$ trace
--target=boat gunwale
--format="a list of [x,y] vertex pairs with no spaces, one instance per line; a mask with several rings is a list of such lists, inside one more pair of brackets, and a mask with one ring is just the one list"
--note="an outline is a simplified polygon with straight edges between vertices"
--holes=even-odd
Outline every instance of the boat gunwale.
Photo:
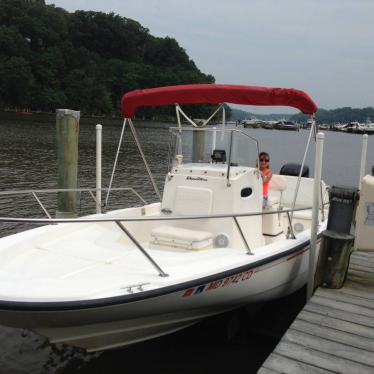
[[[0,312],[5,311],[29,311],[36,312],[59,311],[74,311],[87,309],[111,307],[135,302],[157,297],[163,296],[201,285],[205,283],[209,283],[219,279],[235,275],[267,264],[291,255],[297,252],[310,248],[310,238],[294,247],[284,251],[251,263],[208,276],[168,286],[146,291],[139,292],[134,294],[116,296],[105,298],[83,300],[47,302],[43,301],[37,302],[29,302],[0,300]],[[317,239],[321,237],[322,232],[317,235]]]

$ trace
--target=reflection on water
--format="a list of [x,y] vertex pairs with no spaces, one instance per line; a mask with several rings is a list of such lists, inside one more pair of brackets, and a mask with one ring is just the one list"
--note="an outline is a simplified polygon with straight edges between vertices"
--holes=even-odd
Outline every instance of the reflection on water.
[[[245,368],[248,373],[255,372],[270,350],[274,347],[282,331],[291,320],[292,315],[284,313],[288,306],[305,299],[299,295],[285,301],[277,301],[262,309],[261,316],[254,319],[244,309],[211,319],[187,330],[155,340],[124,349],[101,353],[88,354],[74,348],[49,344],[42,338],[31,332],[1,327],[0,372],[9,373],[122,373],[131,372],[144,373],[151,368],[157,372],[172,373],[187,373],[226,372]],[[0,191],[5,190],[56,188],[55,117],[47,118],[36,121],[19,121],[15,119],[0,122]],[[328,184],[356,185],[358,181],[361,146],[361,136],[328,132],[325,140],[323,177]],[[265,150],[271,154],[271,167],[276,173],[285,162],[301,162],[308,134],[304,129],[299,132],[284,132],[276,130],[244,129],[247,133],[258,139],[260,151]],[[134,187],[149,203],[157,200],[133,140],[127,130],[123,143],[113,187]],[[138,135],[161,192],[167,167],[169,132],[167,128],[154,127],[151,123],[148,127],[138,127]],[[82,118],[80,130],[79,176],[79,187],[95,187],[95,122],[87,123]],[[44,213],[31,195],[0,197],[0,216],[19,216],[40,217]],[[103,122],[103,186],[108,186],[122,123]],[[113,192],[109,201],[109,209],[139,204],[139,199],[127,193],[128,202],[123,201],[124,193]],[[234,140],[240,149],[241,155],[233,153],[233,161],[254,162],[253,149],[240,138]],[[88,194],[81,193],[80,198],[80,213],[85,214],[94,212],[94,203]],[[0,224],[0,237],[25,229],[27,225]],[[40,198],[52,215],[56,208],[56,195],[40,194]],[[374,163],[374,137],[369,137],[367,172]],[[307,164],[313,169],[313,146],[307,157]],[[227,146],[227,137],[222,144],[216,143],[221,147]],[[265,333],[258,333],[261,326]],[[187,143],[184,149],[192,149]]]

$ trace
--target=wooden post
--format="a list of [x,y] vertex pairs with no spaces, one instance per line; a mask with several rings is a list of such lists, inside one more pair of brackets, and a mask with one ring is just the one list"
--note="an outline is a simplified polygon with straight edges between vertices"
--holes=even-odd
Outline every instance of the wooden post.
[[320,286],[330,288],[341,288],[343,285],[346,278],[349,261],[353,246],[354,240],[354,236],[346,233],[339,233],[327,230],[322,233],[322,239],[317,268],[315,276],[315,281],[314,286],[316,287]]
[[205,152],[205,131],[201,131],[197,130],[198,131],[193,131],[193,135],[192,154],[192,162],[195,163],[204,160]]
[[97,123],[96,128],[96,213],[101,213],[101,204],[102,198],[101,200],[102,195],[101,191],[102,185],[102,125]]
[[[77,189],[78,155],[79,122],[80,116],[80,112],[67,109],[57,109],[56,114],[57,144],[58,181],[58,189]],[[67,192],[58,192],[58,202],[56,216],[58,218],[71,218],[77,216],[77,191]]]
[[332,186],[329,193],[330,197],[330,203],[327,230],[322,233],[322,238],[317,267],[314,282],[315,287],[321,286],[328,288],[342,288],[346,277],[349,264],[349,260],[353,249],[354,237],[351,233],[352,222],[356,214],[354,214],[358,199],[358,192],[357,188],[338,186]]

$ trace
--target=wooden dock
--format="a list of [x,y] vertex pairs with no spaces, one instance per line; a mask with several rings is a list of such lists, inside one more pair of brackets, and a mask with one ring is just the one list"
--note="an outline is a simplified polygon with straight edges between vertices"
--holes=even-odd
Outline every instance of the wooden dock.
[[319,288],[304,307],[272,353],[263,364],[258,373],[262,374],[291,373],[321,373],[374,374],[374,253],[354,252],[351,256],[347,279],[342,289],[331,289]]

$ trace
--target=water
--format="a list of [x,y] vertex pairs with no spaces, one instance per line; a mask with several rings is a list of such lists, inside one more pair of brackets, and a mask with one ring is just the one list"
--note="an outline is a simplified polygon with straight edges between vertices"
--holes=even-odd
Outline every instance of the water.
[[[292,319],[293,315],[304,299],[304,293],[300,292],[284,299],[273,302],[262,308],[255,318],[250,306],[206,321],[196,326],[172,335],[130,347],[101,353],[89,354],[75,348],[49,344],[42,338],[29,331],[0,327],[1,350],[0,355],[0,373],[144,373],[149,371],[169,373],[195,373],[224,372],[243,369],[248,373],[255,373]],[[0,191],[9,189],[56,188],[56,158],[54,117],[14,118],[0,121]],[[327,132],[324,151],[323,179],[329,184],[358,185],[362,136]],[[245,129],[247,133],[258,139],[261,151],[265,150],[271,154],[271,167],[276,173],[285,162],[301,162],[308,134],[305,130],[295,132],[255,129]],[[156,196],[148,180],[144,166],[128,131],[124,140],[113,187],[134,187],[148,202],[157,201]],[[161,191],[167,167],[169,130],[165,128],[156,127],[151,124],[147,127],[138,127],[138,135],[158,185]],[[95,187],[95,122],[82,119],[80,130],[79,183],[82,187]],[[112,121],[103,121],[103,185],[108,186],[122,122]],[[0,198],[1,216],[40,216],[44,213],[31,196]],[[140,203],[135,196],[127,195],[128,203],[121,201],[120,194],[114,192],[109,201],[110,209]],[[89,195],[81,194],[81,214],[94,212],[94,204]],[[0,237],[25,229],[25,225],[2,224],[0,228]],[[55,195],[39,195],[52,215],[56,208]],[[367,172],[374,163],[374,137],[369,137]],[[307,158],[307,164],[313,169],[313,146]],[[247,143],[242,143],[241,150],[248,146],[248,155],[252,152]]]

